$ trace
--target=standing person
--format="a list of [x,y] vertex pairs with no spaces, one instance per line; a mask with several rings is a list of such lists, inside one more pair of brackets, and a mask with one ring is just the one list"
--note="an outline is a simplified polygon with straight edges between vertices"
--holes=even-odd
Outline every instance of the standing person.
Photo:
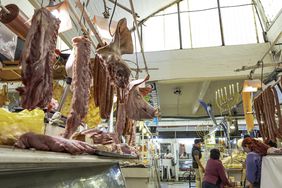
[[207,163],[206,165],[205,174],[203,179],[202,188],[222,188],[225,186],[234,187],[228,180],[227,176],[226,178],[225,170],[223,166],[221,161],[219,160],[220,158],[220,151],[217,149],[212,149],[210,152],[210,158]]
[[197,188],[201,188],[202,182],[203,173],[205,173],[205,170],[203,166],[200,161],[202,157],[201,144],[201,139],[195,139],[191,154],[192,154],[193,161],[192,165],[195,171],[196,175],[196,186]]
[[172,159],[173,157],[172,153],[168,150],[170,149],[167,149],[166,153],[164,154],[164,158],[167,159]]
[[265,156],[269,147],[265,144],[259,141],[249,137],[247,138],[245,138],[242,143],[242,146],[245,152],[247,152],[246,165],[246,179],[247,179],[249,183],[246,187],[251,188],[259,188],[260,186],[261,172],[262,160],[262,156]]

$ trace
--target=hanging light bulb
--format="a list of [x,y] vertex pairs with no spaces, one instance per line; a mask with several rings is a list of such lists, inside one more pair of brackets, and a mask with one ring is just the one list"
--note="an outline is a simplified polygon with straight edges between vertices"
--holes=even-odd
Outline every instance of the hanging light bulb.
[[59,31],[59,33],[64,32],[68,30],[72,29],[72,24],[70,16],[68,12],[68,5],[67,1],[62,2],[57,4],[56,5],[55,0],[50,0],[48,6],[46,8],[50,11],[52,15],[59,19],[61,21]]

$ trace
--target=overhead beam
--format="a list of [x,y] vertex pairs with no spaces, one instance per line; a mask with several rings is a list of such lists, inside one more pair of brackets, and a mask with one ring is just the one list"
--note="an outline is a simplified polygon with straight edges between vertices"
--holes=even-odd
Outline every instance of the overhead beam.
[[282,31],[281,31],[271,45],[264,54],[261,58],[256,64],[257,65],[247,66],[242,66],[242,68],[236,69],[233,71],[237,72],[249,70],[253,70],[254,72],[254,70],[262,67],[263,65],[263,67],[270,66],[276,66],[281,64],[275,63],[263,64],[263,60],[270,54],[270,52],[276,44],[278,41],[282,36]]
[[[148,63],[148,67],[158,68],[160,69],[150,76],[150,81],[171,80],[194,80],[209,80],[214,77],[218,80],[240,78],[247,78],[249,72],[234,72],[235,69],[242,66],[249,66],[261,58],[270,45],[267,43],[262,43],[258,44],[254,44],[238,45],[214,47],[189,49],[145,52],[146,58]],[[123,56],[126,59],[134,62],[136,58],[135,54],[127,54]],[[267,56],[264,60],[265,65],[273,62],[270,56]],[[273,67],[268,67],[264,69],[264,73],[273,72]],[[137,57],[139,60],[139,64],[143,63],[141,54],[137,52]],[[145,74],[141,73],[140,77],[146,76]],[[257,70],[256,75],[259,73]]]
[[[200,94],[199,92],[199,96],[198,99],[203,99],[206,94],[207,91],[210,85],[211,81],[209,79],[208,81],[204,81],[202,84]],[[196,114],[199,108],[200,104],[198,100],[197,101],[196,100],[193,106],[192,114]]]

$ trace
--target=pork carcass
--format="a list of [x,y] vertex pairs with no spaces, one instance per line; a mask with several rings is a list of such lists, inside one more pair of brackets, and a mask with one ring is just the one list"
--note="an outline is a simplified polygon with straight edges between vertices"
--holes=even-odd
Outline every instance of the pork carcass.
[[[134,120],[151,119],[157,115],[157,109],[156,109],[147,102],[145,101],[144,97],[140,91],[139,85],[143,83],[149,79],[148,75],[145,79],[137,80],[132,81],[129,85],[129,92],[127,96],[126,97],[126,114],[128,118]],[[147,94],[148,91],[142,89],[143,94]]]
[[82,120],[87,114],[88,110],[89,92],[91,80],[90,64],[91,44],[88,38],[83,36],[79,37],[75,37],[73,40],[73,44],[75,49],[75,57],[73,65],[72,84],[73,93],[71,107],[70,112],[67,119],[66,127],[64,135],[65,138],[69,138],[76,130],[80,124]]
[[21,96],[21,102],[23,108],[31,110],[37,107],[44,108],[51,101],[52,97],[52,73],[51,64],[55,59],[55,55],[54,51],[56,47],[57,38],[60,21],[56,18],[45,8],[40,9],[35,11],[31,22],[32,22],[31,26],[26,38],[24,47],[21,55],[20,62],[22,69],[21,76],[22,74],[22,82],[24,86],[17,89]]
[[15,146],[19,148],[26,149],[33,148],[37,150],[48,151],[59,152],[63,152],[73,154],[81,154],[83,153],[94,154],[96,150],[96,148],[87,143],[75,140],[63,139],[65,138],[58,137],[54,137],[46,135],[35,134],[31,132],[21,135],[20,137],[15,144]]

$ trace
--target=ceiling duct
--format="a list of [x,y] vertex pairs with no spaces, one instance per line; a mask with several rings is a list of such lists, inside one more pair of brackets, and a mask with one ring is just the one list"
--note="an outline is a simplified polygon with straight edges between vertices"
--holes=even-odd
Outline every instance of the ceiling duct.
[[18,36],[22,39],[25,40],[27,33],[30,27],[30,23],[27,16],[19,9],[19,7],[14,4],[8,4],[10,5],[6,5],[0,12],[0,21]]

